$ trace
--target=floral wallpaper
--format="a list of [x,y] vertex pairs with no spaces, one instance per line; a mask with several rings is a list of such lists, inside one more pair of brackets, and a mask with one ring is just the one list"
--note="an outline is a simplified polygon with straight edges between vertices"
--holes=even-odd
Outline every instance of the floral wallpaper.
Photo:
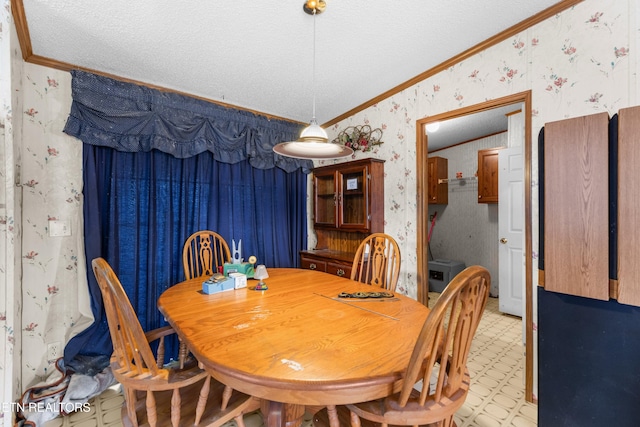
[[[62,132],[71,104],[71,74],[25,63],[23,86],[23,127],[21,185],[23,200],[23,247],[21,252],[23,273],[22,295],[24,308],[21,327],[23,345],[22,374],[25,385],[44,380],[50,372],[56,357],[47,357],[47,345],[57,343],[60,348],[75,334],[90,324],[93,319],[88,305],[82,224],[82,143]],[[68,236],[49,236],[50,221],[66,221],[71,228]]]
[[[17,34],[11,23],[9,0],[1,0],[0,5],[0,159],[1,164],[0,171],[0,233],[2,240],[0,247],[0,348],[3,356],[0,360],[0,370],[2,377],[0,392],[1,402],[10,402],[20,395],[22,389],[20,360],[22,346],[20,329],[22,309],[21,298],[21,264],[18,256],[21,246],[21,222],[20,193],[15,191],[14,178],[17,173],[17,166],[21,161],[19,146],[22,138],[22,116],[13,114],[22,106],[20,94],[23,63],[19,53]],[[3,411],[0,414],[0,424],[7,427],[12,425],[12,415]]]
[[[528,90],[532,92],[532,137],[533,145],[532,165],[533,287],[537,285],[538,217],[537,147],[535,143],[539,130],[547,122],[606,111],[611,116],[621,108],[638,104],[638,84],[637,80],[638,62],[634,47],[638,45],[639,29],[637,2],[607,0],[603,1],[587,0],[496,45],[362,111],[334,125],[328,131],[331,140],[345,128],[364,124],[383,129],[383,143],[367,153],[355,152],[354,158],[377,157],[385,160],[385,232],[397,237],[403,256],[401,276],[398,286],[402,292],[415,297],[417,293],[415,276],[417,271],[416,246],[416,120]],[[534,291],[534,354],[537,354],[536,316],[537,311]],[[534,394],[538,386],[534,382]]]
[[[536,141],[539,130],[546,122],[605,111],[612,115],[619,109],[637,104],[638,40],[638,7],[634,0],[586,0],[569,9],[354,115],[327,129],[331,140],[347,127],[367,125],[382,131],[382,142],[367,152],[357,151],[352,158],[376,157],[385,160],[385,231],[397,238],[404,256],[399,289],[410,296],[417,296],[416,283],[416,120],[512,94],[532,90],[532,140]],[[6,317],[8,301],[0,303],[0,321],[5,331],[4,340],[12,337],[5,332],[10,328],[21,337],[21,345],[4,341],[5,354],[13,348],[13,364],[22,368],[19,377],[0,366],[5,382],[21,382],[22,389],[45,378],[52,369],[52,360],[47,360],[47,344],[53,342],[65,343],[91,321],[86,292],[82,235],[82,204],[81,143],[61,132],[71,104],[70,74],[23,62],[2,42],[2,62],[9,58],[19,71],[11,82],[12,93],[19,93],[9,123],[21,127],[14,162],[20,176],[18,191],[23,199],[19,206],[23,235],[18,244],[23,278],[6,276],[22,293],[14,305],[22,305],[22,316],[13,324]],[[537,152],[534,144],[532,171],[533,179],[532,203],[534,286],[537,286],[536,258],[538,234],[537,177]],[[49,220],[69,221],[72,236],[49,237]],[[11,220],[4,215],[0,224],[0,232],[9,237]],[[5,38],[8,15],[3,10],[1,35]],[[0,108],[5,109],[7,91],[3,90]],[[13,136],[5,140],[5,147],[17,136],[13,131]],[[3,0],[3,6],[8,11],[9,0]],[[0,265],[1,272],[8,266]]]
[[[7,249],[13,239],[12,253],[19,265],[12,280],[7,273],[5,280],[16,286],[17,298],[8,298],[0,303],[0,320],[4,326],[6,342],[2,343],[6,354],[13,352],[13,363],[18,368],[13,377],[14,390],[4,389],[3,403],[15,400],[27,387],[45,380],[52,371],[55,358],[47,358],[47,344],[57,344],[60,349],[75,334],[82,330],[92,322],[83,256],[84,250],[82,224],[82,143],[62,133],[71,105],[71,77],[68,73],[22,62],[17,36],[8,48],[3,43],[2,64],[12,64],[12,69],[9,93],[16,98],[13,102],[3,93],[1,106],[5,124],[5,133],[13,132],[13,138],[5,136],[4,153],[13,152],[8,145],[14,140],[16,148],[11,169],[4,169],[6,186],[15,196],[15,217],[9,216],[10,196],[7,192],[7,214],[0,214],[0,232],[6,236]],[[70,225],[71,236],[49,237],[49,224],[50,220],[64,220]],[[9,19],[9,10],[7,1],[3,13],[3,28],[15,30]],[[9,322],[9,312],[18,314],[15,324]],[[4,366],[0,365],[4,378],[11,379]],[[4,272],[8,266],[0,264],[0,271]],[[0,262],[4,262],[9,257],[2,256]]]

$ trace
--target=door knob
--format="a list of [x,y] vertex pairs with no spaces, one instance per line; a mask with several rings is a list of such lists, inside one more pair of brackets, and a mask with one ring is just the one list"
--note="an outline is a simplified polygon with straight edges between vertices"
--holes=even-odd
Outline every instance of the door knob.
[[500,243],[505,244],[507,243],[507,239],[505,238],[501,238],[500,241]]

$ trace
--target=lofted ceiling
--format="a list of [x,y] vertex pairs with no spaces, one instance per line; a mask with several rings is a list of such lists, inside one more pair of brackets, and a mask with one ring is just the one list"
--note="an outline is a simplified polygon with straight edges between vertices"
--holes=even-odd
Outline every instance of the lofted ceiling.
[[[76,67],[156,87],[163,88],[285,119],[306,123],[312,118],[314,94],[316,101],[316,116],[319,123],[328,124],[424,78],[432,70],[449,65],[487,45],[501,40],[576,3],[572,0],[449,0],[418,0],[388,1],[326,0],[326,11],[315,18],[303,12],[304,0],[254,1],[231,0],[187,1],[152,0],[12,0],[24,57],[28,61],[65,69]],[[314,18],[315,22],[315,73],[314,68]]]

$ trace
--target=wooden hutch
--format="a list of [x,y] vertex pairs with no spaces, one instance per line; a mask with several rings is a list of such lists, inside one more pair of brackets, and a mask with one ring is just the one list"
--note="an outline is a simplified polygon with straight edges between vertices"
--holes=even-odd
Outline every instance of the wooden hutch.
[[300,252],[302,268],[318,270],[350,278],[354,254],[362,240],[370,234],[384,231],[384,161],[377,159],[363,159],[349,162],[315,168],[313,172],[313,213],[314,229],[317,235],[317,244],[315,249]]

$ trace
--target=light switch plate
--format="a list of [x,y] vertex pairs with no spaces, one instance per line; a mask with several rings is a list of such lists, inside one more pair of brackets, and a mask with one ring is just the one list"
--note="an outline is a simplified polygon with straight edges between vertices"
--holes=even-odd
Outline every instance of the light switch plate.
[[71,229],[69,220],[49,220],[48,225],[49,223],[49,237],[56,237],[71,236]]

